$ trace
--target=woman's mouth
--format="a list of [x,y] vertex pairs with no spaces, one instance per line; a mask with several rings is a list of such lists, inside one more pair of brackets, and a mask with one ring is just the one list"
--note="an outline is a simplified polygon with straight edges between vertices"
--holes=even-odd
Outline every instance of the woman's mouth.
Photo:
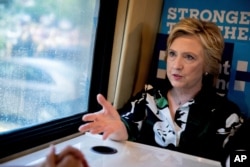
[[175,80],[179,80],[183,77],[182,76],[178,74],[174,74],[172,75]]

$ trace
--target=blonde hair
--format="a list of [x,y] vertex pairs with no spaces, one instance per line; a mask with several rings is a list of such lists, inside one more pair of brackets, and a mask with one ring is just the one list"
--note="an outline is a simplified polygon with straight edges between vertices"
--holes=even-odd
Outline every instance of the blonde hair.
[[205,64],[204,71],[209,74],[212,75],[213,79],[213,85],[215,85],[219,74],[220,64],[221,59],[224,48],[224,40],[220,30],[216,24],[212,22],[204,21],[193,18],[185,18],[181,20],[179,21],[181,22],[176,23],[173,28],[169,35],[167,42],[167,51],[175,39],[181,36],[188,35],[196,36],[201,42],[204,49],[205,60]]

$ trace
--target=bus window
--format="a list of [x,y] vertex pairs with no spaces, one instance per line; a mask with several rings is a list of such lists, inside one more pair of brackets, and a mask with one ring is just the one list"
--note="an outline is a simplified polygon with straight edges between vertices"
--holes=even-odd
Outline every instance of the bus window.
[[[25,150],[72,134],[78,132],[78,127],[82,122],[81,117],[86,113],[90,111],[94,111],[98,105],[95,97],[97,93],[101,93],[105,95],[107,91],[108,79],[112,50],[116,13],[118,0],[107,1],[102,0],[5,0],[0,2],[0,145],[1,149],[6,151],[0,152],[0,159]],[[101,71],[102,75],[94,77]]]
[[89,85],[91,73],[92,65],[93,46],[96,33],[96,22],[98,5],[98,1],[84,0],[65,0],[61,1],[47,0],[43,1],[29,0],[2,1],[0,5],[1,10],[0,27],[0,62],[0,98],[0,133],[32,125],[75,114],[87,110]]

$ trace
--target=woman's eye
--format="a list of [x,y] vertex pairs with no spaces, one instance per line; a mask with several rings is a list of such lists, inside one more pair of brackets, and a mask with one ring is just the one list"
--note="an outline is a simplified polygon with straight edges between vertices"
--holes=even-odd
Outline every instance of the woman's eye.
[[194,60],[195,59],[194,56],[190,55],[185,55],[185,58],[188,60]]
[[175,56],[175,52],[171,51],[169,51],[168,54],[168,56],[173,57]]

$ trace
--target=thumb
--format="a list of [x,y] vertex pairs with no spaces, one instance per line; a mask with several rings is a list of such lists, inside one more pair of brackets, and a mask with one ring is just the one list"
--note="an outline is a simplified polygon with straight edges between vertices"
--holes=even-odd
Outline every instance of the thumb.
[[103,107],[104,110],[111,110],[109,109],[113,108],[112,104],[108,101],[106,99],[102,94],[98,94],[97,96],[97,100],[99,104]]
[[47,156],[46,157],[45,161],[44,162],[41,166],[42,167],[55,167],[56,165],[56,158],[55,149],[54,145],[50,145],[50,150]]
[[113,108],[113,105],[108,101],[106,99],[103,95],[99,94],[97,96],[97,100],[98,102],[103,108],[104,113],[108,114],[108,115],[113,117],[114,118],[119,119],[120,117],[119,113],[118,112],[114,106]]
[[106,109],[111,106],[110,102],[106,100],[106,99],[102,94],[98,94],[96,98],[97,98],[97,102],[105,109]]

